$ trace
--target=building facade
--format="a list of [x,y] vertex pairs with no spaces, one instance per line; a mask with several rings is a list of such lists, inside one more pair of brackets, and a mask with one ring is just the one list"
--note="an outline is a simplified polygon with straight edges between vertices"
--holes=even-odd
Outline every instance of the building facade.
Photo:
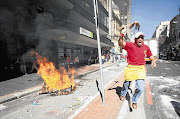
[[[115,5],[118,7],[119,11],[118,16],[119,14],[119,19],[121,23],[122,24],[126,25],[131,23],[131,0],[113,0]],[[126,40],[128,41],[132,41],[130,40],[131,38],[131,30],[129,29],[127,29],[127,33]],[[121,52],[124,58],[127,54],[127,52],[121,48],[120,49],[120,54]]]
[[[162,29],[160,33],[159,31],[156,35],[154,32],[153,37],[159,36],[159,41],[160,47],[159,47],[160,49],[159,50],[161,55],[159,56],[164,56],[166,59],[171,60],[180,60],[180,14],[176,15],[169,23],[169,27],[167,26],[164,28],[166,29]],[[160,27],[162,28],[164,27]]]
[[174,23],[178,24],[176,26],[177,33],[176,31],[176,48],[178,51],[180,55],[180,7],[179,9],[179,14],[177,16],[177,22]]
[[169,34],[170,25],[170,21],[163,21],[163,23],[162,21],[158,27],[156,27],[156,29],[152,37],[153,38],[157,38],[158,39],[158,43],[159,47],[158,45],[159,49],[159,58],[161,58],[166,55],[166,52],[168,51],[165,50],[167,46],[163,43],[166,41],[167,42],[166,40],[168,40]]
[[[120,16],[120,20],[122,23],[122,24],[126,25],[131,23],[131,0],[114,0],[114,2],[119,8]],[[130,40],[131,38],[131,33],[130,28],[127,32],[128,39]]]
[[117,5],[116,6],[114,2],[113,1],[112,8],[112,41],[114,44],[114,48],[113,46],[115,54],[121,54],[122,52],[122,47],[121,49],[118,43],[120,35],[120,28],[122,24],[122,22],[120,20],[120,14],[119,9]]
[[179,46],[180,42],[180,38],[179,40],[180,34],[180,29],[179,31],[180,23],[179,18],[180,14],[179,14],[173,18],[170,22],[170,26],[169,39],[170,42],[168,48],[167,46],[168,54],[168,59],[173,60],[180,60],[180,44]]
[[156,27],[156,29],[152,37],[153,38],[157,38],[161,37],[161,33],[166,29],[167,29],[167,34],[164,35],[168,37],[169,37],[170,21],[163,21],[163,23],[162,21],[158,27]]
[[[95,23],[94,18],[94,8],[93,1],[85,0],[65,0],[51,1],[47,0],[27,1],[17,0],[11,1],[7,0],[3,0],[0,8],[0,12],[1,16],[0,23],[4,25],[0,25],[0,32],[2,37],[0,41],[4,45],[1,45],[1,53],[3,62],[1,62],[1,70],[6,76],[17,70],[15,66],[16,62],[19,57],[23,59],[25,63],[31,65],[32,60],[29,60],[31,56],[26,55],[33,49],[37,51],[41,55],[54,62],[55,64],[65,66],[67,61],[67,57],[69,56],[72,64],[75,56],[78,56],[81,64],[86,64],[89,57],[96,58],[98,54],[97,49],[97,40]],[[107,37],[109,31],[108,14],[107,7],[104,7],[105,3],[103,4],[98,0],[99,6],[98,10],[99,14],[100,37],[101,41],[102,53],[105,54],[114,46],[113,42]],[[27,72],[32,68],[27,66]],[[7,56],[3,56],[4,53]]]

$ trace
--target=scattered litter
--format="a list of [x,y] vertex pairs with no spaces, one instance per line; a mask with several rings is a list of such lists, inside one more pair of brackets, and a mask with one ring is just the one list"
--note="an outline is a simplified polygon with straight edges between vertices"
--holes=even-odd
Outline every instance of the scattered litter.
[[169,92],[166,88],[163,92]]
[[39,103],[40,102],[36,101],[31,104],[35,105],[39,105]]
[[174,64],[174,65],[179,66],[178,64]]
[[85,111],[86,113],[88,110],[88,108],[86,108]]
[[180,87],[180,85],[176,85],[175,88],[176,88]]
[[163,73],[161,74],[165,74],[167,73]]
[[8,107],[8,106],[1,104],[0,105],[0,110],[2,110]]
[[75,103],[75,104],[68,106],[72,109],[75,109],[77,105],[78,106],[82,104],[80,103]]
[[149,93],[149,94],[154,95],[154,93],[150,92]]
[[163,62],[163,60],[158,60],[161,62]]
[[163,103],[165,107],[168,107],[168,109],[172,108],[170,109],[174,110],[173,105],[172,107],[171,101],[173,101],[175,100],[170,97],[171,96],[164,95],[160,95],[160,96],[162,100],[161,99],[162,103],[162,105]]
[[172,68],[165,68],[166,70],[170,70]]
[[150,93],[148,94],[155,95],[154,93],[150,92],[148,92]]
[[23,118],[24,119],[24,116],[22,115],[20,115],[19,119]]
[[81,96],[83,97],[79,97],[74,100],[78,101],[84,101],[88,100],[93,96]]
[[72,107],[76,107],[76,106],[80,105],[80,103],[76,103],[70,106],[72,109]]

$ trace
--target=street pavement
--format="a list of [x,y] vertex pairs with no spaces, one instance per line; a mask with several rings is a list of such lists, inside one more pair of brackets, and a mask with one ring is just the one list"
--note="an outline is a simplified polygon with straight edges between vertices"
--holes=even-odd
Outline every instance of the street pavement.
[[[100,119],[101,118],[106,119],[113,118],[111,119],[116,119],[117,118],[119,113],[120,113],[121,107],[123,103],[119,98],[119,93],[122,87],[124,80],[123,71],[127,63],[120,63],[122,64],[116,63],[112,63],[108,62],[108,63],[103,64],[103,68],[105,68],[114,65],[123,65],[123,67],[121,71],[119,71],[120,73],[115,79],[111,79],[111,80],[105,89],[105,100],[106,100],[105,104],[102,104],[101,94],[99,96],[99,92],[94,96],[74,113],[75,114],[69,115],[69,119],[75,118],[76,119],[84,118],[82,119],[89,118],[96,118]],[[3,110],[4,107],[3,104],[10,101],[15,100],[41,90],[42,88],[43,79],[38,75],[38,74],[34,73],[32,74],[28,74],[20,77],[5,81],[1,82],[0,83],[0,89],[1,87],[0,94],[0,110]],[[99,64],[93,64],[89,66],[83,66],[77,69],[76,70],[75,78],[80,77],[85,75],[99,70]],[[105,114],[107,115],[105,117],[104,113]],[[100,113],[96,113],[99,112],[100,110]]]
[[[33,73],[31,74],[27,74],[20,77],[8,80],[1,82],[0,83],[0,104],[16,99],[41,90],[42,89],[42,85],[44,81],[43,80],[37,73]],[[89,66],[86,65],[81,67],[80,67],[76,69],[75,77],[74,78],[80,77],[88,74],[99,70],[99,64],[93,64]],[[105,68],[109,66],[113,65],[113,63],[108,62],[104,64],[103,63],[103,68]]]
[[[69,119],[74,118],[89,118],[92,116],[99,118],[101,117],[104,118],[104,112],[100,111],[103,113],[98,113],[100,117],[93,115],[90,112],[89,114],[91,115],[85,114],[87,115],[82,115],[82,114],[84,111],[89,112],[91,110],[97,109],[97,111],[103,109],[107,113],[108,111],[108,115],[106,117],[107,119],[111,117],[111,118],[115,118],[117,117],[123,103],[123,102],[119,100],[119,94],[118,94],[123,83],[124,82],[123,73],[119,73],[121,74],[114,80],[113,78],[112,80],[106,87],[105,91],[106,99],[105,97],[106,103],[105,105],[102,105],[102,102],[101,97],[98,92],[92,99],[87,102],[81,107],[75,113],[69,117]],[[9,80],[1,82],[0,83],[0,89],[1,87],[0,94],[0,110],[3,110],[3,104],[10,101],[15,100],[41,90],[42,88],[43,79],[36,73],[32,73],[34,74],[29,74],[16,78]],[[85,75],[99,70],[99,64],[93,64],[89,66],[83,66],[77,69],[76,70],[75,78],[80,77]],[[112,63],[108,62],[108,63],[103,64],[103,68],[105,68],[113,65],[116,63]],[[122,72],[126,65],[126,63],[125,62],[124,67],[121,72]],[[93,106],[90,104],[88,103],[93,103]],[[111,114],[111,112],[112,111],[115,113]],[[92,108],[88,106],[92,106],[93,108]],[[101,108],[97,108],[97,106],[99,107]],[[87,111],[87,107],[89,110]]]
[[[97,92],[97,94],[93,96],[74,112],[69,115],[67,119],[145,119],[147,118],[145,114],[144,108],[144,100],[146,95],[143,95],[146,93],[145,90],[140,98],[139,97],[138,103],[138,107],[136,110],[132,109],[131,98],[133,93],[135,93],[129,90],[127,95],[126,100],[122,101],[119,99],[121,88],[122,90],[124,79],[124,72],[123,74],[124,69],[127,65],[128,64],[124,62],[122,63],[107,63],[103,64],[103,68],[106,69],[104,68],[112,67],[111,68],[107,70],[111,70],[113,65],[119,65],[120,68],[121,66],[121,70],[118,70],[119,74],[114,78],[110,80],[109,79],[109,83],[106,83],[105,88],[105,104],[102,103],[101,92]],[[13,100],[15,100],[41,90],[42,88],[43,79],[37,74],[33,73],[34,74],[30,74],[26,75],[13,79],[2,82],[0,82],[0,89],[1,87],[0,94],[0,112],[4,108],[6,108],[2,106],[7,102]],[[83,76],[99,70],[99,64],[93,64],[89,66],[84,66],[77,69],[76,70],[75,78]],[[130,88],[134,91],[135,87],[135,82],[133,82]],[[148,86],[148,79],[146,79],[146,89]],[[147,103],[151,103],[152,99],[151,99]],[[146,91],[148,91],[149,90],[147,88]],[[61,119],[61,117],[57,118]]]

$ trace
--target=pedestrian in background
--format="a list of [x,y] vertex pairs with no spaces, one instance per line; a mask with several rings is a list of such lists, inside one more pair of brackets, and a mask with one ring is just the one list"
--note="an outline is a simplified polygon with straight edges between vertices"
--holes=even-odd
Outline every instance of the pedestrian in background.
[[96,54],[94,55],[95,65],[97,62],[97,55]]
[[70,56],[67,56],[67,65],[69,69],[70,61]]
[[109,54],[107,54],[107,61],[109,61]]
[[102,64],[104,64],[105,60],[105,55],[103,55],[101,56],[102,60]]
[[[32,71],[36,72],[38,71],[38,69],[37,64],[34,60],[32,66],[30,73],[34,72]],[[37,71],[34,71],[35,70]]]
[[27,75],[26,67],[25,62],[20,56],[18,59],[15,64],[17,63],[17,65],[18,63],[20,67],[20,71],[21,71],[23,75]]
[[143,43],[145,35],[141,32],[139,32],[135,34],[135,42],[125,42],[123,39],[123,38],[126,33],[126,29],[123,24],[122,26],[123,28],[120,33],[119,44],[123,49],[127,51],[128,56],[127,57],[128,66],[125,68],[124,75],[125,82],[124,82],[122,91],[121,92],[120,100],[124,100],[128,90],[129,84],[130,86],[131,81],[136,81],[136,87],[137,87],[134,94],[132,98],[132,106],[135,110],[137,107],[137,103],[138,99],[141,95],[144,90],[144,85],[146,77],[145,66],[146,62],[145,61],[145,54],[151,60],[151,64],[152,68],[154,68],[156,67],[156,63],[149,47]]
[[88,66],[91,65],[91,54],[88,59]]
[[77,55],[74,60],[75,64],[75,68],[78,68],[79,63],[79,59]]

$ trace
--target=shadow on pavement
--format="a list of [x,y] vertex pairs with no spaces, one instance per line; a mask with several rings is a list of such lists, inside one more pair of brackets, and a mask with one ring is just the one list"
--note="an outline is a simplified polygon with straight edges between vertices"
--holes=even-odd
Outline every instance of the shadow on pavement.
[[99,88],[99,84],[97,80],[96,81],[97,88],[100,94],[102,101],[103,103],[102,93],[100,89]]
[[115,82],[110,88],[109,87],[107,91],[114,90],[116,90],[116,95],[117,93],[118,97],[120,97],[120,93],[122,89],[122,87],[118,86],[114,88],[111,88],[116,84],[120,82],[116,81],[113,81]]
[[171,101],[172,104],[176,112],[179,116],[180,118],[180,103],[175,101]]

